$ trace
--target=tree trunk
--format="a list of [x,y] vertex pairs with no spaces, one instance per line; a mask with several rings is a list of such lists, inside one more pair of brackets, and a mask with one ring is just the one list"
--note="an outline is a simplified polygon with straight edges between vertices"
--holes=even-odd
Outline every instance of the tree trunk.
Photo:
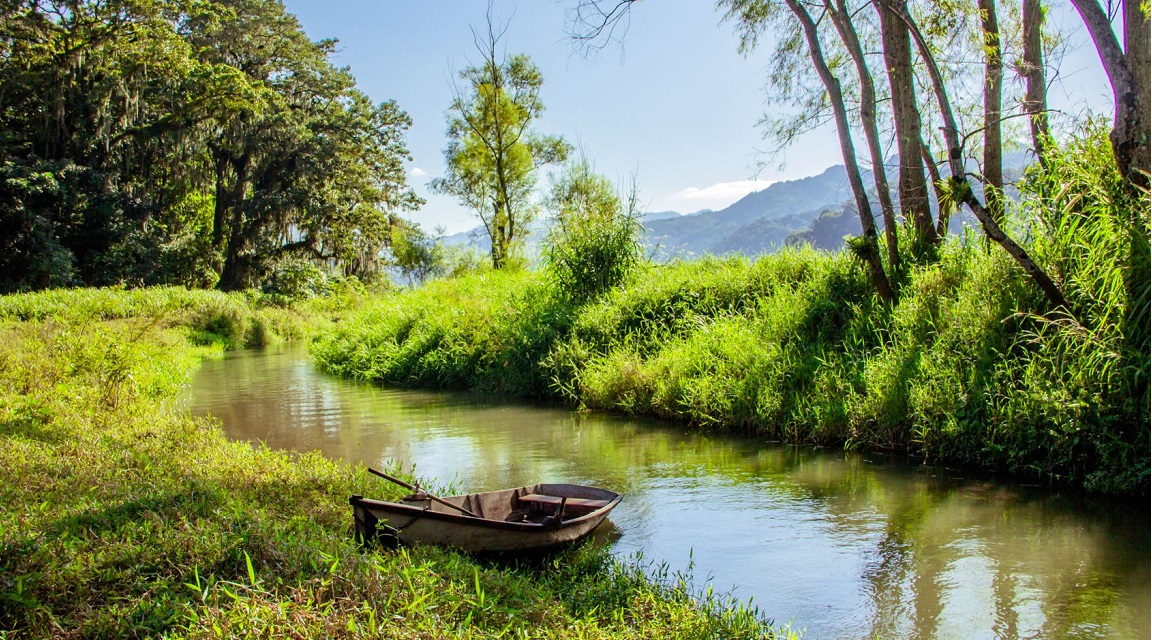
[[876,103],[874,83],[857,34],[846,7],[844,0],[835,0],[835,7],[829,0],[825,0],[825,5],[856,67],[861,89],[860,102],[860,114],[862,126],[867,141],[875,185],[884,221],[890,275],[894,283],[900,266],[896,216],[888,183],[876,115]]
[[876,229],[869,202],[856,160],[846,108],[844,104],[839,81],[831,72],[825,61],[820,44],[816,26],[811,17],[797,0],[786,0],[787,6],[802,24],[812,61],[827,92],[834,113],[841,150],[850,184],[856,201],[858,213],[861,222],[863,246],[860,256],[866,264],[878,295],[887,302],[893,301],[895,297],[892,287],[885,274],[880,259]]
[[984,114],[984,147],[983,151],[985,196],[989,213],[1001,224],[1004,218],[1001,121],[1003,73],[1001,55],[1001,46],[995,4],[995,0],[977,0],[981,13],[985,55]]
[[250,179],[249,175],[251,156],[247,154],[232,160],[232,167],[235,181],[232,186],[227,213],[227,239],[223,251],[223,262],[217,287],[225,291],[240,290],[248,287],[248,265],[242,255],[244,247],[249,239],[245,223],[245,210],[244,201],[248,190]]
[[1123,0],[1124,20],[1125,55],[1132,73],[1135,85],[1144,138],[1144,170],[1148,171],[1148,142],[1149,128],[1152,124],[1152,94],[1152,79],[1150,75],[1152,64],[1150,57],[1150,22],[1147,15],[1141,9],[1142,0]]
[[1043,61],[1042,39],[1043,11],[1040,0],[1024,0],[1022,20],[1023,36],[1022,73],[1027,84],[1023,104],[1025,113],[1029,115],[1031,132],[1035,152],[1042,166],[1047,166],[1045,151],[1049,134],[1046,94],[1046,77]]
[[898,189],[901,209],[912,222],[920,243],[934,244],[938,239],[932,219],[922,156],[920,139],[922,125],[915,94],[914,77],[908,28],[899,16],[905,0],[874,0],[880,19],[883,52],[892,93],[892,104],[897,144],[900,160]]
[[[1145,118],[1147,96],[1141,96],[1134,68],[1120,47],[1107,16],[1096,0],[1072,0],[1091,35],[1113,90],[1115,107],[1114,125],[1110,135],[1115,161],[1121,175],[1137,187],[1147,188],[1149,184],[1148,172],[1150,160],[1149,123]],[[1148,54],[1147,40],[1148,34],[1145,27],[1142,35],[1138,35],[1137,25],[1148,22],[1131,19],[1133,33],[1130,43],[1130,51],[1140,72],[1146,76],[1140,82],[1147,84]],[[1139,12],[1138,8],[1130,9],[1125,6],[1125,18],[1131,13]],[[1137,44],[1137,40],[1145,40],[1143,45]],[[1126,37],[1129,30],[1126,26]]]
[[[229,162],[227,157],[223,152],[219,152],[215,164],[216,174],[212,239],[212,247],[218,254],[222,254],[225,242],[227,221],[227,212],[229,207],[230,197],[227,181]],[[222,267],[218,264],[217,271]]]
[[1029,255],[1025,250],[1003,231],[998,222],[983,204],[975,197],[963,166],[963,152],[955,119],[939,68],[931,51],[913,19],[906,9],[906,5],[901,5],[899,17],[905,24],[927,69],[943,121],[942,131],[947,147],[948,160],[951,172],[952,190],[958,202],[966,204],[979,220],[987,237],[1003,247],[1036,283],[1055,308],[1071,312],[1061,290],[1050,277]]
[[946,191],[946,184],[942,178],[936,161],[929,146],[921,139],[923,162],[929,174],[938,205],[938,214],[936,230],[939,237],[944,238],[947,234],[951,216],[956,208],[956,203],[951,202]]

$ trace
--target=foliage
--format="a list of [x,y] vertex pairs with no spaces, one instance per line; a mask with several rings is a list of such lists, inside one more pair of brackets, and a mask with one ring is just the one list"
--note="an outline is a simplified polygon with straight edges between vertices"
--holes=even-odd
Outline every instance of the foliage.
[[446,262],[445,249],[439,237],[430,236],[417,225],[412,223],[403,223],[393,226],[390,246],[394,265],[408,279],[410,284],[414,286],[422,283],[429,278],[444,275],[447,268]]
[[627,285],[580,304],[542,285],[544,276],[480,274],[407,293],[353,317],[317,345],[316,358],[334,372],[366,379],[547,396],[589,409],[653,415],[712,429],[754,433],[768,439],[903,451],[933,462],[976,466],[1098,491],[1148,493],[1149,483],[1148,201],[1135,202],[1114,168],[1105,134],[1098,128],[1049,158],[1048,168],[1033,168],[1020,210],[1010,212],[1009,222],[1033,219],[1044,223],[1031,247],[1063,284],[1076,315],[1048,312],[1044,299],[1008,255],[984,251],[983,242],[970,233],[939,245],[927,262],[905,255],[901,298],[894,308],[879,303],[848,253],[832,255],[793,248],[755,260],[710,258],[640,269]]
[[561,175],[553,180],[548,204],[555,216],[549,235],[545,256],[548,274],[559,291],[575,301],[586,301],[622,283],[644,256],[640,238],[643,228],[638,219],[637,198],[634,189],[625,206],[605,176],[595,174],[589,160],[582,159],[568,165]]
[[0,219],[5,253],[0,262],[0,292],[73,284],[178,284],[236,289],[257,284],[268,268],[288,255],[337,263],[349,274],[363,275],[379,270],[378,254],[387,243],[394,216],[420,202],[407,186],[402,162],[408,155],[402,138],[411,121],[394,103],[371,104],[348,72],[331,65],[334,41],[311,42],[278,0],[181,0],[106,2],[84,1],[14,2],[0,14],[0,153]]
[[564,161],[571,147],[561,137],[542,135],[530,129],[531,123],[542,115],[544,107],[539,95],[543,80],[539,70],[527,55],[502,56],[497,52],[503,33],[497,35],[489,15],[487,40],[477,39],[477,46],[483,58],[481,65],[468,67],[459,73],[467,87],[466,93],[458,88],[448,113],[448,145],[445,150],[446,174],[432,182],[432,188],[439,193],[455,196],[464,205],[476,211],[489,235],[493,268],[504,268],[514,256],[517,245],[536,213],[533,197],[537,169],[544,165]]
[[[1064,147],[1051,146],[1045,166],[1035,166],[1026,184],[1028,202],[1044,231],[1036,239],[1041,252],[1061,277],[1072,309],[1070,315],[1050,314],[1033,337],[1039,353],[1051,361],[1049,369],[1065,374],[1051,381],[1053,389],[1085,389],[1067,401],[1090,405],[1084,410],[1097,411],[1091,404],[1118,405],[1133,417],[1148,412],[1150,361],[1150,279],[1149,239],[1152,232],[1149,221],[1150,203],[1147,191],[1134,191],[1115,167],[1107,130],[1098,123],[1090,123],[1085,135],[1071,141]],[[1123,472],[1096,473],[1091,481],[1103,487],[1123,486],[1142,481],[1141,449],[1128,446],[1133,436],[1148,446],[1148,432],[1137,423],[1115,419],[1104,432],[1085,435],[1085,456],[1130,459]]]
[[424,287],[373,301],[360,312],[342,322],[336,330],[320,336],[310,345],[313,354],[324,369],[345,377],[400,385],[452,389],[475,389],[497,394],[535,397],[547,394],[548,378],[539,363],[572,320],[570,304],[556,297],[538,274],[506,270],[487,270],[455,278],[432,281]]
[[280,297],[290,300],[305,299],[320,296],[325,292],[328,282],[328,274],[314,263],[300,259],[289,258],[280,261],[270,271],[261,284],[260,291],[265,294]]
[[641,637],[694,638],[759,638],[792,637],[769,627],[755,609],[710,595],[698,597],[673,578],[647,578],[642,565],[611,558],[605,551],[585,548],[566,553],[538,566],[481,561],[438,548],[390,550],[359,546],[348,534],[350,493],[394,498],[395,487],[383,486],[364,471],[313,455],[294,455],[227,440],[214,419],[189,417],[173,404],[198,359],[216,350],[189,347],[180,334],[190,316],[176,321],[166,310],[233,302],[253,313],[244,296],[174,289],[82,290],[0,297],[0,505],[0,629],[16,637],[486,637],[594,638]]

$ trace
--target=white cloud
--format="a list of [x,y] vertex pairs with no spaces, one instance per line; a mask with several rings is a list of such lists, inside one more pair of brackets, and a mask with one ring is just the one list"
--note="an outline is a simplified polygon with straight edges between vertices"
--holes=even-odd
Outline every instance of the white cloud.
[[654,211],[665,210],[674,210],[683,213],[691,213],[704,209],[718,210],[724,208],[750,193],[762,190],[773,184],[772,180],[744,180],[718,183],[705,187],[689,187],[665,196],[657,198],[649,208]]
[[413,178],[419,178],[427,176],[428,174],[426,171],[418,167],[413,167],[408,173],[409,176]]

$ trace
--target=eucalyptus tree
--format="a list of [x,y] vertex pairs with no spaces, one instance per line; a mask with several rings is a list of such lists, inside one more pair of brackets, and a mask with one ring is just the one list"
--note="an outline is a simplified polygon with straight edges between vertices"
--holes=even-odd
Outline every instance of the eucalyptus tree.
[[1114,125],[1110,135],[1116,164],[1121,174],[1135,186],[1146,190],[1149,186],[1150,156],[1152,152],[1150,128],[1152,121],[1149,111],[1151,101],[1150,86],[1149,20],[1147,3],[1139,0],[1122,0],[1123,30],[1126,48],[1121,47],[1108,15],[1096,0],[1072,0],[1094,42],[1112,88],[1115,110]]
[[992,241],[1000,245],[1031,278],[1042,291],[1055,309],[1067,309],[1068,305],[1061,288],[1041,266],[1037,264],[1026,249],[1005,232],[993,214],[974,192],[964,165],[964,148],[949,95],[935,57],[918,25],[908,10],[906,0],[877,0],[887,4],[887,9],[892,11],[906,27],[928,73],[933,93],[936,98],[942,123],[941,129],[946,147],[946,156],[950,172],[949,185],[950,198],[954,203],[966,205],[979,221],[986,236]]
[[917,99],[915,73],[908,28],[899,15],[897,1],[902,7],[902,0],[877,0],[874,4],[879,18],[883,56],[888,77],[892,104],[892,116],[899,160],[898,190],[901,207],[906,217],[911,219],[918,241],[924,244],[934,244],[938,238],[931,211],[924,164],[923,123]]
[[[816,23],[800,0],[784,0],[787,11],[800,24],[811,61],[823,86],[836,125],[841,151],[863,232],[861,236],[851,245],[865,264],[877,293],[883,300],[891,302],[895,299],[894,289],[883,268],[878,247],[877,234],[868,194],[865,189],[856,157],[847,108],[842,94],[840,80],[831,70],[824,55]],[[746,28],[745,42],[754,42],[761,21],[773,21],[778,25],[783,13],[768,3],[745,0],[724,0],[723,4],[728,7],[727,17],[739,20]]]
[[454,85],[454,97],[448,112],[448,145],[445,151],[446,173],[432,182],[432,188],[439,193],[455,196],[463,204],[476,212],[490,237],[492,266],[498,269],[506,266],[527,226],[536,215],[533,194],[538,169],[546,165],[564,161],[572,148],[562,137],[539,134],[530,128],[545,110],[540,95],[543,78],[537,66],[524,54],[508,55],[500,49],[506,28],[498,33],[490,15],[484,36],[474,32],[475,44],[482,58],[480,64],[466,68],[458,74],[464,86]]
[[1047,85],[1045,77],[1042,38],[1044,11],[1040,0],[1023,0],[1022,21],[1022,54],[1018,67],[1018,73],[1024,78],[1026,86],[1024,99],[1022,103],[1023,111],[1028,116],[1033,148],[1040,163],[1046,165],[1045,149],[1048,144],[1049,131],[1047,99]]
[[877,112],[878,107],[875,86],[858,33],[845,0],[825,0],[824,5],[856,70],[859,87],[859,119],[866,139],[876,192],[881,207],[884,223],[889,267],[894,280],[900,269],[896,214],[887,177],[880,136]]
[[990,215],[998,222],[1004,223],[1004,186],[1001,125],[1002,113],[1003,64],[1001,38],[995,0],[978,0],[978,6],[981,14],[982,38],[985,54],[983,143],[983,161],[984,190]]

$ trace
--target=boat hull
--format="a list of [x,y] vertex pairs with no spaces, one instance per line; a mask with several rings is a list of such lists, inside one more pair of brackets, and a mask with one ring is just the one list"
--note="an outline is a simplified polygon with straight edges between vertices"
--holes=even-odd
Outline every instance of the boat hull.
[[[449,497],[445,501],[473,512],[481,517],[472,517],[431,501],[407,500],[400,502],[379,501],[356,496],[351,497],[357,535],[366,540],[383,539],[414,545],[430,544],[451,547],[474,553],[501,552],[538,552],[569,545],[585,538],[601,525],[621,499],[620,495],[603,489],[573,485],[538,484],[500,491]],[[560,500],[564,501],[561,514]]]

